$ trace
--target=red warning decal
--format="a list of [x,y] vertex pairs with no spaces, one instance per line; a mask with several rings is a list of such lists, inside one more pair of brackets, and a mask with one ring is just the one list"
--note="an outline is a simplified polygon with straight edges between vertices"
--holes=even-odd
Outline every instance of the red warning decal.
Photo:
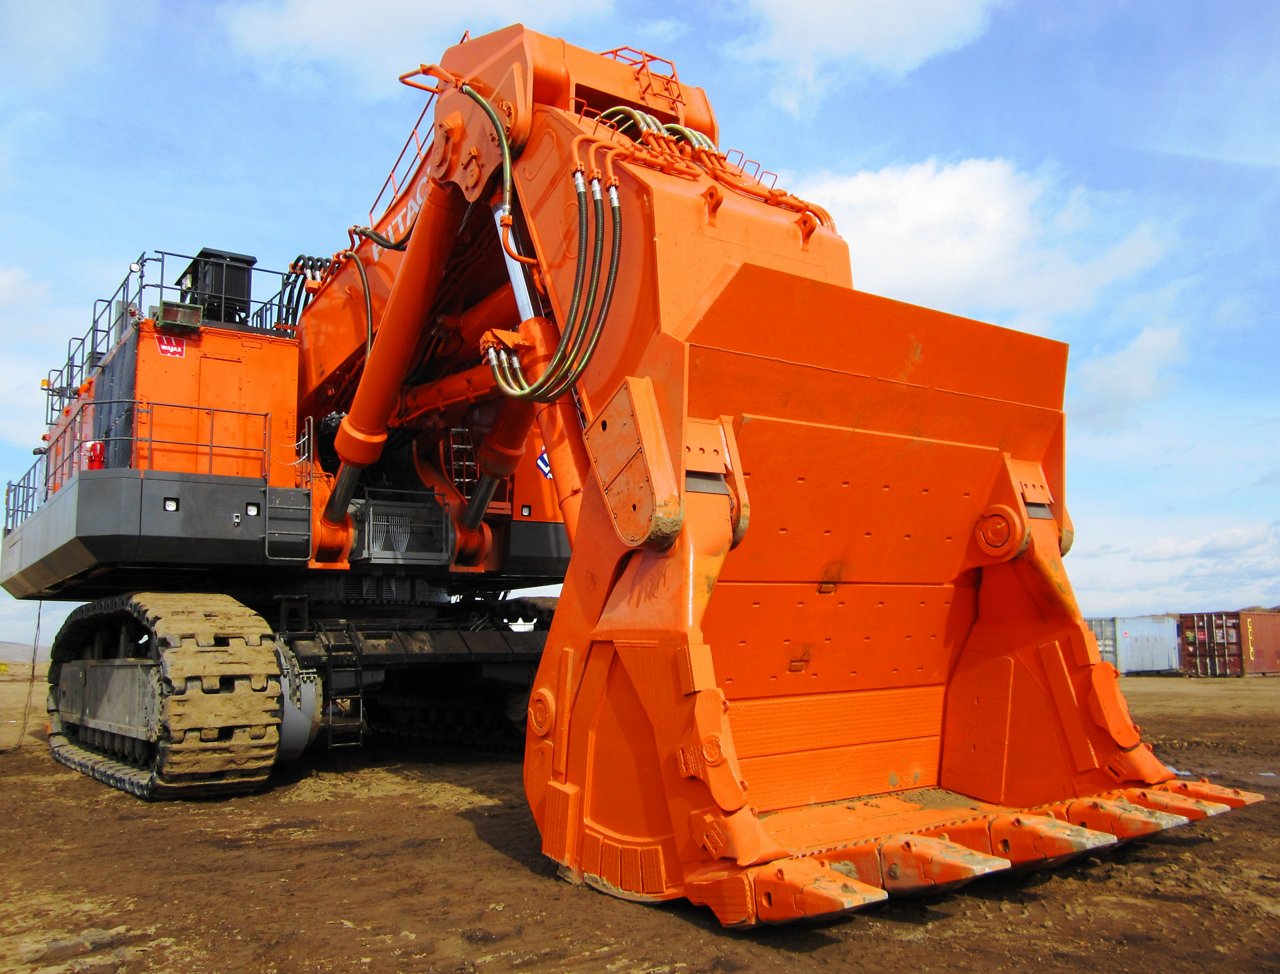
[[186,342],[185,338],[156,334],[156,340],[161,356],[178,357],[185,357]]

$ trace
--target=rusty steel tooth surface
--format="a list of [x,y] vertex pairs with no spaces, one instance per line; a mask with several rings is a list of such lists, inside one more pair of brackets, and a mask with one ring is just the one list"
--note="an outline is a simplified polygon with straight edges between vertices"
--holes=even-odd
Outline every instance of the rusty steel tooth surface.
[[1155,786],[1147,791],[1160,791],[1192,797],[1203,801],[1222,804],[1234,809],[1264,801],[1262,795],[1237,788],[1216,785],[1204,779],[1195,782],[1178,780],[1165,782]]
[[1182,816],[1191,821],[1195,821],[1230,810],[1230,806],[1224,803],[1215,801],[1206,801],[1201,798],[1153,788],[1129,788],[1118,793],[1119,797],[1145,808]]
[[55,760],[113,787],[145,799],[230,795],[251,791],[266,782],[278,748],[280,715],[280,674],[272,631],[261,617],[226,595],[138,593],[93,603],[75,611],[56,639],[49,679],[55,689],[61,664],[78,658],[97,629],[127,613],[147,629],[159,669],[156,736],[148,744],[144,761],[129,760],[130,742],[120,735],[92,733],[93,746],[69,734],[56,707],[56,693],[50,696],[50,748]]
[[1062,803],[1054,806],[1070,823],[1094,831],[1109,832],[1122,841],[1156,833],[1163,830],[1187,824],[1189,820],[1186,816],[1147,808],[1127,801],[1108,798],[1084,798]]
[[1115,845],[1118,839],[1110,833],[1090,830],[1046,815],[1012,811],[991,814],[957,822],[946,823],[927,829],[922,833],[951,841],[981,853],[1004,858],[1019,867],[1052,864],[1105,847]]

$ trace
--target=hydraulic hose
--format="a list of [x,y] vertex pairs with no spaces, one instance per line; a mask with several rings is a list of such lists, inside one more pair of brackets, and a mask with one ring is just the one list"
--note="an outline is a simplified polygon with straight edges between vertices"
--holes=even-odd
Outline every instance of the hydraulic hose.
[[374,335],[374,329],[372,303],[370,288],[367,273],[360,258],[354,250],[343,251],[342,256],[351,258],[360,278],[362,286],[366,315],[366,357],[371,353]]
[[509,214],[512,196],[511,153],[503,125],[497,113],[486,99],[468,84],[462,84],[460,90],[478,104],[489,119],[494,129],[501,152],[502,164],[502,197],[504,207]]
[[[576,321],[580,305],[586,269],[585,255],[589,228],[588,205],[586,185],[581,172],[575,170],[574,181],[578,215],[578,257],[570,305],[566,321],[571,324]],[[546,371],[558,370],[563,360],[562,347],[558,347],[556,354]]]
[[605,322],[611,305],[620,262],[622,231],[621,203],[615,186],[609,186],[609,192],[611,212],[613,226],[610,257],[605,286],[599,310],[586,349],[579,362],[567,376],[551,390],[544,394],[543,401],[555,401],[576,383],[591,360],[602,335]]
[[593,207],[595,212],[595,229],[590,282],[585,303],[580,302],[586,267],[585,255],[588,226],[585,183],[580,172],[575,171],[574,179],[579,208],[579,254],[571,303],[565,327],[554,354],[541,376],[530,384],[520,371],[518,363],[508,362],[504,354],[495,352],[489,360],[496,381],[506,394],[515,398],[547,401],[545,390],[553,386],[560,386],[566,376],[578,369],[578,361],[584,347],[594,347],[587,339],[587,327],[595,302],[603,257],[603,206],[598,179],[592,180]]
[[[611,213],[613,224],[609,266],[599,309],[591,325],[585,348],[581,348],[581,341],[574,342],[577,348],[570,358],[571,364],[567,371],[560,370],[553,384],[532,395],[526,393],[518,398],[533,398],[542,402],[553,402],[567,392],[578,380],[593,357],[603,331],[612,300],[620,262],[622,231],[621,203],[616,188],[611,186],[609,192]],[[512,376],[518,374],[518,363],[509,362],[505,353],[491,351],[490,362],[496,381],[511,395],[506,386],[512,384]],[[549,369],[543,377],[551,373]],[[587,318],[584,314],[584,325]]]
[[277,319],[279,323],[295,326],[298,312],[296,307],[301,278],[291,270],[284,276],[277,302]]
[[331,259],[299,254],[291,264],[288,274],[288,291],[283,297],[283,310],[287,312],[287,322],[292,326],[297,324],[298,317],[310,301],[310,295],[305,286],[305,280],[319,280],[327,273],[332,264]]
[[576,368],[579,354],[582,347],[583,337],[586,333],[585,326],[591,319],[599,286],[603,259],[604,237],[604,209],[599,180],[594,178],[591,183],[594,224],[592,262],[586,298],[569,356],[570,368]]
[[500,238],[504,251],[513,259],[522,264],[538,264],[535,259],[525,257],[519,254],[510,241],[510,233],[512,222],[512,160],[510,147],[501,119],[488,101],[468,84],[462,84],[460,90],[466,95],[476,102],[489,119],[494,129],[501,153],[502,163],[502,211],[499,221],[502,230]]
[[705,149],[713,152],[718,151],[711,139],[699,131],[674,123],[668,123],[663,126],[664,131],[684,139],[695,148]]
[[[601,120],[606,120],[615,115],[620,115],[625,117],[629,120],[629,124],[634,124],[641,135],[647,132],[661,132],[662,128],[654,117],[627,106],[616,106],[600,114]],[[624,124],[617,129],[621,133],[628,125]]]
[[392,240],[370,227],[354,226],[350,228],[350,233],[370,240],[385,250],[402,251],[406,249],[416,223],[416,218],[399,240]]
[[[506,395],[516,398],[550,402],[562,395],[582,375],[598,344],[616,280],[621,238],[621,208],[615,186],[609,188],[614,243],[599,312],[594,315],[601,274],[604,245],[604,204],[598,175],[591,179],[591,206],[595,223],[590,273],[584,302],[582,291],[586,269],[585,252],[588,223],[585,186],[580,168],[574,172],[579,221],[579,254],[568,316],[558,345],[542,375],[531,384],[521,372],[518,360],[509,359],[506,352],[491,349],[487,358],[496,383]],[[463,83],[459,89],[481,108],[493,127],[502,157],[502,201],[498,217],[500,240],[513,278],[520,271],[510,263],[537,264],[536,260],[521,256],[510,242],[513,194],[511,149],[501,119],[492,105],[470,85]],[[655,118],[625,105],[603,112],[602,119],[617,114],[624,116],[643,133],[666,134]]]

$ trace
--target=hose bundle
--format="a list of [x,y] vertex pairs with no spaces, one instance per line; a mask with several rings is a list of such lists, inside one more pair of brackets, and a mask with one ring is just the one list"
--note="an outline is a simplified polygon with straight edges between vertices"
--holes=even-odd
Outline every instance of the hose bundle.
[[[490,348],[487,359],[497,385],[508,397],[551,403],[566,393],[582,376],[598,345],[613,297],[620,260],[622,232],[622,206],[615,184],[607,189],[612,228],[610,256],[602,293],[600,289],[601,270],[604,262],[604,194],[598,173],[590,177],[590,202],[581,166],[572,173],[578,213],[578,259],[568,314],[558,345],[541,376],[531,382],[525,376],[516,355],[504,349]],[[521,256],[511,240],[512,204],[511,150],[501,120],[491,105],[469,85],[463,84],[460,90],[477,103],[491,121],[502,153],[502,202],[499,217],[501,243],[506,254],[520,264],[537,264],[536,260]],[[586,265],[587,236],[593,236],[590,274]],[[635,113],[637,124],[647,124]]]
[[323,278],[328,271],[332,263],[331,259],[300,254],[292,262],[282,284],[278,319],[291,327],[296,326],[300,314],[310,301],[311,297],[305,286],[306,280],[317,281]]

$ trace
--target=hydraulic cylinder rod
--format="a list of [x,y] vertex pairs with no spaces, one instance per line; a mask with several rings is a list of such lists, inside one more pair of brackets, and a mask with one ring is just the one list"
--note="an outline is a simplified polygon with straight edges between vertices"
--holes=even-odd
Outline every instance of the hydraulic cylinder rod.
[[[535,315],[535,310],[524,269],[521,264],[503,247],[503,256],[519,313],[521,321],[527,320]],[[503,207],[494,207],[494,216],[500,237],[504,231],[501,221],[504,212]]]
[[403,262],[393,286],[350,409],[342,421],[334,445],[342,462],[335,486],[323,513],[323,521],[335,526],[345,524],[347,508],[357,484],[360,470],[377,461],[385,444],[389,419],[397,402],[430,309],[434,300],[466,209],[466,201],[456,187],[431,181]]

